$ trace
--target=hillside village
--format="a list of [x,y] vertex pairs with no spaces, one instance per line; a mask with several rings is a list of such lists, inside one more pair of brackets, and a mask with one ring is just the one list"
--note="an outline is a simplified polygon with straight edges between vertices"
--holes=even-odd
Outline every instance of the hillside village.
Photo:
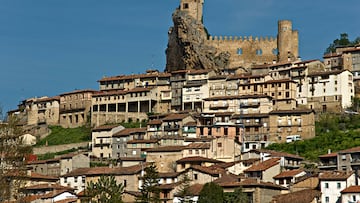
[[[157,192],[150,195],[157,196],[161,202],[184,202],[183,190],[185,177],[189,179],[187,185],[186,202],[198,202],[201,191],[205,184],[212,182],[221,187],[225,193],[232,193],[239,187],[250,203],[321,202],[325,203],[340,202],[360,202],[360,190],[358,172],[360,156],[360,146],[321,155],[315,169],[305,168],[308,161],[298,155],[267,149],[272,143],[295,143],[316,137],[315,124],[321,115],[326,113],[335,114],[358,115],[353,100],[360,97],[360,46],[340,47],[333,53],[325,54],[322,59],[301,60],[298,51],[298,33],[292,29],[291,21],[279,20],[277,37],[270,39],[247,37],[219,37],[209,36],[205,39],[200,35],[184,36],[184,27],[176,23],[197,22],[190,24],[197,29],[203,29],[201,25],[203,0],[182,0],[174,15],[174,27],[170,29],[167,53],[167,66],[164,71],[149,69],[140,74],[122,75],[98,78],[99,90],[87,89],[70,91],[58,95],[27,99],[20,102],[17,109],[8,112],[8,119],[16,116],[30,146],[50,134],[49,127],[54,126],[70,129],[86,126],[91,129],[91,139],[74,148],[73,145],[36,147],[33,155],[26,157],[26,174],[13,173],[13,168],[1,167],[12,172],[5,175],[9,186],[8,193],[1,200],[39,203],[46,202],[90,202],[91,198],[87,192],[89,184],[97,181],[103,176],[112,176],[123,187],[122,202],[137,202],[142,194],[147,169],[155,166],[157,175],[155,187]],[[54,152],[69,150],[73,152],[46,159],[38,159],[50,149]],[[138,128],[125,127],[123,123],[142,123]],[[185,56],[180,54],[182,49],[189,51]],[[209,56],[209,49],[213,50],[217,55]],[[19,180],[23,181],[20,186],[14,187]],[[184,43],[174,44],[175,38]]]

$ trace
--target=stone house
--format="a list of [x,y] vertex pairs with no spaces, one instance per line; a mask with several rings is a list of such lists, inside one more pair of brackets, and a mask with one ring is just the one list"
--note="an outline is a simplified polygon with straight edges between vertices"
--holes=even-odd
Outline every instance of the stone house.
[[85,125],[86,123],[90,123],[89,117],[91,112],[92,96],[96,91],[94,90],[76,90],[74,91],[60,94],[60,125],[65,128],[70,128],[79,127]]
[[186,147],[177,145],[175,146],[162,146],[146,150],[146,161],[150,163],[154,163],[160,173],[175,172],[176,172],[176,160],[182,159],[183,155],[183,149]]
[[182,131],[183,127],[186,123],[193,122],[195,122],[195,120],[192,115],[191,115],[187,113],[172,113],[174,114],[169,114],[169,115],[162,119],[162,127],[164,130],[163,136],[178,136],[182,137],[183,135]]
[[280,168],[280,158],[272,158],[265,161],[263,161],[253,165],[244,171],[246,177],[256,179],[267,182],[273,182],[273,177],[280,173],[281,169]]
[[284,187],[285,187],[289,188],[290,184],[292,184],[294,183],[301,178],[306,175],[306,172],[302,170],[298,169],[293,169],[295,170],[283,171],[281,172],[275,176],[273,178],[275,182],[275,184],[280,185]]
[[[129,142],[134,142],[137,140],[141,141],[145,141],[146,135],[146,128],[126,128],[119,131],[112,135],[112,158],[115,159],[122,157],[132,156],[135,157],[139,157],[141,154],[141,147],[136,146],[132,146]],[[140,149],[135,152],[133,152],[133,150],[137,150],[135,149]],[[148,148],[152,148],[149,145]],[[149,142],[152,143],[154,142]]]
[[92,142],[91,140],[92,155],[99,158],[112,158],[113,153],[112,144],[113,139],[113,135],[124,129],[124,127],[123,126],[115,125],[106,125],[102,126],[99,126],[95,128],[93,128],[92,133]]

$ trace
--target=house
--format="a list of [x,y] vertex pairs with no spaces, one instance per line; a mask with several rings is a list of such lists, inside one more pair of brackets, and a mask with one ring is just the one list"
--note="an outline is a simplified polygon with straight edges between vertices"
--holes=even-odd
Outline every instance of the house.
[[325,170],[331,171],[336,170],[338,170],[338,163],[337,159],[338,157],[338,153],[330,153],[319,156],[320,165],[319,163],[318,167],[319,169],[324,171]]
[[277,195],[283,194],[288,192],[288,189],[270,182],[264,182],[258,179],[245,179],[240,182],[239,187],[243,187],[242,188],[243,193],[247,194],[249,201],[247,202],[258,203],[271,202],[272,198]]
[[337,171],[330,171],[328,172],[326,171],[319,174],[320,186],[320,190],[322,194],[321,198],[321,202],[326,203],[330,203],[334,202],[341,201],[341,191],[351,186],[355,185],[356,180],[355,175],[354,173],[350,173]]
[[182,177],[186,175],[191,181],[189,182],[192,184],[203,184],[214,181],[215,180],[222,176],[222,174],[224,174],[227,172],[222,167],[214,165],[210,166],[204,166],[194,165],[181,172],[177,179],[181,180],[183,178]]
[[176,163],[177,164],[176,171],[183,171],[192,166],[209,166],[220,163],[224,163],[223,162],[218,160],[200,156],[188,156],[190,157],[185,157],[177,160]]
[[201,191],[204,185],[202,184],[194,184],[190,186],[188,190],[189,192],[188,196],[186,197],[180,197],[178,190],[174,195],[173,203],[182,203],[184,199],[189,200],[189,202],[197,202]]
[[283,186],[288,188],[290,185],[291,184],[296,182],[297,180],[306,175],[306,172],[302,170],[298,169],[293,169],[295,170],[283,171],[277,175],[272,178],[274,179],[276,184]]
[[163,121],[162,125],[163,130],[164,128],[164,132],[163,136],[183,136],[182,132],[183,126],[187,123],[191,122],[195,122],[195,120],[192,115],[191,115],[187,113],[172,113],[174,114],[170,114],[161,120]]
[[65,128],[70,128],[79,127],[84,125],[88,122],[91,122],[88,119],[91,111],[92,103],[92,95],[97,91],[93,90],[86,89],[84,90],[77,90],[65,93],[59,95],[60,97],[60,108],[59,113],[60,125]]
[[279,174],[281,170],[280,163],[280,158],[272,158],[265,161],[260,162],[256,164],[245,170],[244,171],[246,177],[250,178],[259,179],[262,181],[269,182],[273,182],[273,177],[278,174]]
[[[123,129],[112,135],[112,158],[117,158],[130,156],[133,157],[140,157],[142,153],[141,149],[146,147],[148,148],[152,148],[154,143],[155,145],[156,143],[157,142],[153,140],[146,142],[146,128],[144,127],[142,128],[127,128]],[[146,146],[145,147],[141,147],[141,143],[142,143]],[[137,146],[137,143],[139,143],[139,146]],[[133,142],[134,143],[129,143],[129,142]]]
[[342,150],[338,152],[337,160],[338,166],[338,170],[345,171],[349,172],[352,171],[358,170],[358,166],[360,163],[360,147],[354,147],[348,149]]
[[356,203],[360,201],[360,186],[358,185],[352,185],[354,186],[350,186],[341,191],[341,203],[349,203],[351,202]]
[[318,190],[320,183],[319,179],[318,174],[314,174],[310,176],[304,176],[299,179],[295,182],[290,185],[290,191],[294,192],[297,191],[305,190],[307,189]]
[[146,152],[146,161],[150,163],[155,163],[155,165],[160,173],[167,172],[175,172],[176,170],[176,160],[182,159],[183,155],[183,150],[186,146],[180,146],[176,145],[178,146],[162,146],[154,148],[148,149]]
[[92,149],[92,155],[99,158],[112,158],[113,153],[112,148],[113,135],[124,129],[124,127],[123,126],[115,125],[103,125],[105,126],[101,126],[95,127],[92,131],[92,139],[91,143]]

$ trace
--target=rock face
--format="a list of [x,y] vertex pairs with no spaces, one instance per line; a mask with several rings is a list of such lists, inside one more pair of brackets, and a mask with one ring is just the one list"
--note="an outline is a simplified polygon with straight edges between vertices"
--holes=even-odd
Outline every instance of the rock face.
[[186,12],[176,9],[172,16],[173,20],[174,26],[169,29],[168,36],[169,37],[167,50],[166,51],[167,62],[165,71],[169,72],[177,70],[198,69],[210,69],[217,70],[226,68],[229,63],[230,54],[226,51],[224,52],[220,52],[214,47],[207,45],[208,34],[202,23],[195,19]]

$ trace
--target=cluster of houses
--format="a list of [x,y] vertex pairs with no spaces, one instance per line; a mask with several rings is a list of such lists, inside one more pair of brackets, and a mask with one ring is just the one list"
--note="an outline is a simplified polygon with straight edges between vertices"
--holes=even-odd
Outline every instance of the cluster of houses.
[[[23,101],[17,110],[12,111],[8,114],[18,116],[25,127],[33,126],[60,125],[67,128],[72,128],[88,124],[92,126],[91,139],[88,149],[46,160],[32,160],[27,163],[28,171],[26,175],[8,177],[10,181],[25,180],[25,184],[18,190],[8,190],[13,193],[20,194],[25,202],[87,202],[86,189],[89,182],[98,180],[103,175],[114,176],[117,182],[124,186],[123,202],[134,202],[140,194],[145,169],[150,163],[157,167],[159,178],[158,184],[161,202],[181,202],[179,195],[184,177],[190,177],[189,199],[196,202],[203,185],[209,182],[214,182],[223,188],[224,192],[231,192],[240,187],[247,196],[248,202],[257,203],[270,202],[279,203],[292,201],[297,202],[360,202],[360,189],[357,173],[360,157],[360,148],[353,148],[320,156],[315,170],[306,169],[304,160],[301,156],[264,149],[271,143],[291,142],[302,139],[308,139],[315,136],[315,119],[317,114],[324,112],[343,112],[351,103],[356,94],[357,75],[355,70],[344,68],[349,52],[353,63],[360,52],[358,47],[344,50],[342,54],[324,56],[324,63],[318,60],[278,63],[253,67],[250,73],[227,69],[217,73],[211,70],[184,70],[167,73],[152,71],[143,74],[106,77],[99,80],[100,90],[78,90],[53,97],[34,98]],[[119,122],[146,121],[146,125],[138,128],[125,128]],[[94,161],[112,163],[105,166],[94,166]]]

